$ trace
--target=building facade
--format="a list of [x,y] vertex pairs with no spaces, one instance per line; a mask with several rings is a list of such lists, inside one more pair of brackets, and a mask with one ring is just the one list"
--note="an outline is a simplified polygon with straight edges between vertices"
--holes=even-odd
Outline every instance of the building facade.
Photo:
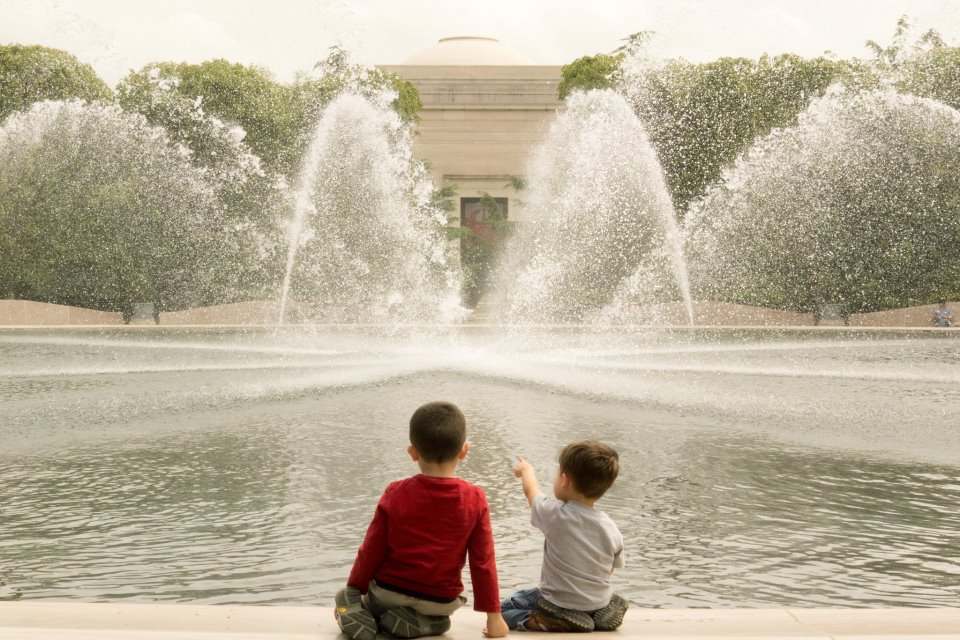
[[395,72],[418,88],[423,104],[414,152],[417,158],[429,162],[435,185],[455,187],[461,224],[470,227],[478,234],[489,237],[494,233],[485,222],[485,214],[480,205],[481,194],[488,194],[496,199],[504,215],[512,221],[523,222],[524,212],[515,190],[509,186],[511,177],[525,177],[530,152],[543,138],[555,113],[563,105],[556,94],[562,67],[538,65],[524,55],[492,38],[471,36],[441,39],[437,44],[414,55],[400,65],[381,65],[383,69]]

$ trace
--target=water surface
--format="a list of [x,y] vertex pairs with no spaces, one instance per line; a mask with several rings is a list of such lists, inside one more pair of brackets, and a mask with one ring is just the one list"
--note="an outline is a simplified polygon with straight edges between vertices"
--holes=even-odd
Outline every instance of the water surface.
[[376,329],[324,329],[313,331],[0,331],[0,598],[248,603],[326,603],[345,579],[378,497],[387,483],[416,471],[405,454],[407,418],[425,400],[449,399],[465,409],[472,448],[460,475],[484,487],[490,501],[503,592],[536,583],[542,543],[511,470],[516,455],[527,455],[548,487],[558,451],[568,441],[591,436],[612,443],[622,453],[622,477],[599,505],[619,524],[627,543],[627,567],[616,575],[617,589],[637,606],[955,606],[960,592],[960,441],[955,416],[960,414],[960,340],[947,334],[564,330],[419,329],[386,336]]

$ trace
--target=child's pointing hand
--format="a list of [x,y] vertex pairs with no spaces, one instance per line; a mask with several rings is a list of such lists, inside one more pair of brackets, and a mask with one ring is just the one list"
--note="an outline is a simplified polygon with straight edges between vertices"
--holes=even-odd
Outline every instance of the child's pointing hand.
[[522,477],[523,473],[527,470],[533,470],[532,466],[524,457],[520,456],[516,465],[514,471],[516,477]]

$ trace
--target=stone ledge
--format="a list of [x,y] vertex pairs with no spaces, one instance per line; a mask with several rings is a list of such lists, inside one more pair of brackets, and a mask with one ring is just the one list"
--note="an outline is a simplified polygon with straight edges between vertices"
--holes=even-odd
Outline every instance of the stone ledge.
[[[301,606],[209,606],[183,604],[147,604],[28,601],[24,602],[0,602],[0,640],[97,640],[101,639],[158,640],[298,640],[341,637],[330,607]],[[960,608],[939,609],[647,609],[631,608],[620,631],[598,635],[605,638],[685,639],[732,638],[757,639],[763,638],[818,640],[900,640],[913,639],[960,640]],[[485,620],[483,614],[462,609],[454,615],[452,629],[442,637],[451,640],[481,638],[481,629]]]

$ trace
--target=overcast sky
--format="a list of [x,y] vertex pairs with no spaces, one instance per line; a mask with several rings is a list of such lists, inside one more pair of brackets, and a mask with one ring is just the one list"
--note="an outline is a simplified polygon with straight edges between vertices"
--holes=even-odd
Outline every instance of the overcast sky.
[[297,71],[310,69],[336,43],[351,51],[355,61],[371,64],[398,63],[446,35],[493,35],[541,64],[563,64],[583,55],[612,51],[626,35],[643,30],[655,31],[653,54],[702,61],[733,55],[753,57],[789,51],[810,57],[830,51],[841,57],[867,57],[864,43],[869,39],[888,44],[901,14],[911,17],[919,32],[934,27],[953,45],[960,45],[960,0],[334,0],[0,0],[0,43],[40,44],[67,50],[89,64],[110,84],[115,84],[129,70],[153,61],[201,61],[217,57],[268,68],[282,81],[289,81]]

